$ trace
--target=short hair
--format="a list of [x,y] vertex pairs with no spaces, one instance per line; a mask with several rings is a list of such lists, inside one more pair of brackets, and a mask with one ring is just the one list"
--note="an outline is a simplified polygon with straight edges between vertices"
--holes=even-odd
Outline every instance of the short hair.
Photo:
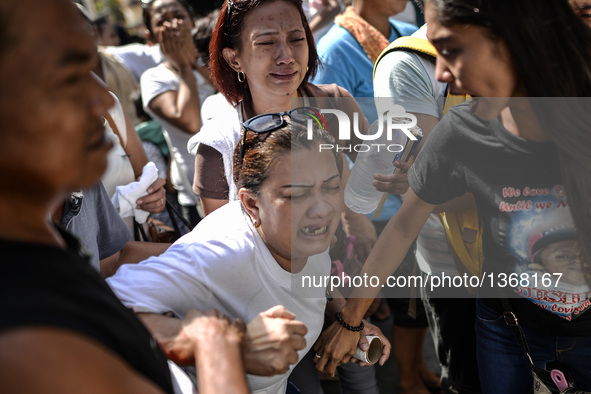
[[[286,125],[280,129],[272,132],[262,141],[255,132],[247,132],[242,163],[240,163],[240,154],[242,139],[236,148],[233,159],[233,176],[237,189],[244,187],[255,195],[259,195],[260,189],[270,174],[269,170],[281,155],[294,151],[318,149],[319,144],[329,144],[334,145],[334,138],[324,130],[317,127],[315,123],[312,124],[312,138],[308,139],[308,130],[307,125],[300,121],[296,121],[290,118],[286,118]],[[340,153],[330,149],[335,158],[338,171],[341,176],[343,160]]]
[[211,40],[210,49],[210,66],[212,78],[216,87],[226,98],[229,102],[235,104],[248,95],[248,85],[238,81],[236,73],[226,62],[222,53],[224,48],[239,49],[244,20],[247,14],[262,3],[274,1],[284,1],[294,5],[300,14],[307,40],[308,48],[308,68],[302,83],[304,84],[315,75],[318,67],[319,59],[313,35],[303,10],[301,0],[235,0],[232,9],[232,14],[228,16],[228,0],[226,0],[222,6],[214,33]]
[[205,16],[198,18],[195,24],[195,32],[193,36],[193,41],[198,51],[200,58],[206,66],[209,66],[209,49],[211,38],[214,32],[217,21],[219,10],[213,10]]
[[[154,35],[151,25],[151,14],[153,7],[153,3],[158,0],[153,0],[143,4],[142,11],[143,20],[147,30],[149,31],[150,35]],[[191,19],[194,20],[195,18],[192,8],[189,3],[185,0],[174,0],[184,8],[188,13]]]

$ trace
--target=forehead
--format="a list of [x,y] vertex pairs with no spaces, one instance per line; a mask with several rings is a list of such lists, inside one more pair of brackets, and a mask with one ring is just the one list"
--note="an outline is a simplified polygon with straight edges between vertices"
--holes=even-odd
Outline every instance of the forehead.
[[427,32],[426,34],[428,39],[433,42],[435,40],[447,39],[449,37],[453,36],[453,32],[451,29],[444,26],[439,23],[436,10],[431,2],[426,2],[424,10],[425,20],[427,24]]
[[279,0],[278,1],[264,2],[251,11],[245,16],[244,23],[244,31],[258,30],[270,28],[287,30],[290,31],[296,29],[303,29],[300,13],[294,4]]
[[285,153],[278,157],[270,171],[268,182],[277,185],[317,185],[338,174],[338,170],[335,157],[332,152],[326,151],[319,152],[317,147],[313,147],[309,149],[300,149]]
[[169,12],[182,12],[188,14],[187,10],[178,2],[175,0],[156,0],[152,6],[152,15],[163,14]]
[[[19,0],[18,6],[13,7],[14,13],[10,18],[9,33],[15,36],[15,44],[11,49],[8,58],[17,71],[22,68],[33,68],[37,71],[33,74],[41,78],[44,72],[54,72],[65,66],[82,61],[87,61],[96,51],[90,31],[90,24],[83,19],[79,12],[70,1],[62,0],[47,0],[40,2],[29,0]],[[7,62],[2,62],[3,69]],[[27,75],[28,79],[34,75]],[[27,4],[34,3],[33,7]]]
[[570,0],[571,3],[576,10],[586,10],[591,9],[591,0]]

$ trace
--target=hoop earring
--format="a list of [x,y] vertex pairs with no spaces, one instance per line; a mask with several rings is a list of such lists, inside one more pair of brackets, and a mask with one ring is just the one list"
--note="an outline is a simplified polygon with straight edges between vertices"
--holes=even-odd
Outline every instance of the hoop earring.
[[261,225],[260,221],[256,220],[254,220],[253,224],[255,228],[261,227],[259,226]]
[[240,83],[243,83],[245,81],[246,77],[244,72],[241,71],[237,73],[237,78]]

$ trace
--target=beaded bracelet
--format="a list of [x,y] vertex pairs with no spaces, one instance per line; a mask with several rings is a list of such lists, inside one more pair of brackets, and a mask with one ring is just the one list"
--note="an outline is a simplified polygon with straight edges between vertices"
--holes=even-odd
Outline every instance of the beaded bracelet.
[[355,327],[348,324],[342,319],[340,311],[336,313],[336,318],[339,323],[348,330],[356,332],[360,331],[364,329],[364,322],[362,321],[360,325]]

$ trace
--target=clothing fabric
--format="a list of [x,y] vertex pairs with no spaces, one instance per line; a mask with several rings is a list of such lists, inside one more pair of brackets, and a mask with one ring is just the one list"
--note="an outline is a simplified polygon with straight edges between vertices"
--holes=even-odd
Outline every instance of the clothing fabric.
[[[347,90],[356,98],[370,124],[379,118],[373,99],[374,95],[373,82],[372,78],[374,65],[359,42],[347,30],[335,24],[318,43],[317,50],[322,64],[312,82],[318,84],[335,83]],[[412,34],[417,28],[412,25],[397,21],[391,22],[391,30],[387,41],[391,42],[400,36]]]
[[[523,328],[528,341],[537,341],[539,337],[547,338],[540,346],[530,347],[532,357],[540,367],[544,367],[551,351],[554,359],[560,356],[547,339],[569,337],[587,355],[590,351],[591,314],[587,313],[589,290],[587,285],[578,282],[584,279],[581,269],[576,246],[562,247],[560,272],[564,273],[564,281],[557,286],[555,281],[548,289],[533,281],[533,275],[551,274],[544,261],[536,261],[539,251],[553,243],[573,239],[574,226],[562,182],[556,149],[552,142],[532,142],[509,133],[498,120],[483,121],[470,112],[470,102],[453,107],[432,132],[409,173],[409,183],[414,192],[426,202],[437,204],[469,191],[475,194],[480,219],[483,225],[484,277],[498,278],[501,274],[532,278],[513,285],[502,285],[489,291],[480,289],[480,303],[497,313],[492,320],[481,314],[477,322],[478,360],[483,392],[518,392],[509,387],[509,383],[518,388],[531,387],[531,380],[524,383],[523,379],[531,379],[531,373],[518,352],[522,351],[511,330],[499,317],[503,310],[498,299],[485,297],[520,296],[511,300],[514,312]],[[569,370],[591,369],[588,359],[566,357],[563,361]],[[588,372],[575,383],[587,388],[591,379]],[[480,318],[495,321],[495,327],[481,324]]]
[[[486,122],[472,114],[469,103],[453,107],[431,134],[409,173],[409,183],[417,195],[426,202],[438,204],[469,191],[475,195],[483,228],[484,273],[531,276],[531,280],[521,282],[515,286],[499,286],[504,292],[495,287],[490,293],[481,295],[496,296],[514,293],[507,288],[514,287],[519,299],[515,300],[515,312],[525,326],[533,326],[552,334],[569,335],[589,335],[591,314],[583,313],[589,309],[589,288],[582,274],[582,265],[578,258],[579,249],[574,242],[563,248],[564,259],[558,265],[541,252],[545,248],[557,242],[574,241],[574,225],[563,186],[556,148],[551,142],[532,142],[509,133],[497,119]],[[547,288],[540,281],[534,282],[533,276],[547,274],[554,278],[557,271],[563,273],[562,278]]]
[[[403,50],[397,50],[387,54],[380,60],[376,66],[374,78],[374,96],[381,99],[375,101],[379,113],[383,113],[390,105],[395,104],[403,106],[407,112],[424,114],[433,116],[438,119],[442,117],[446,93],[447,84],[437,81],[435,77],[435,63],[429,59],[418,54]],[[426,25],[415,32],[410,36],[426,39]]]
[[[406,112],[429,115],[441,120],[445,101],[447,84],[438,82],[435,77],[435,63],[409,51],[399,50],[390,52],[383,57],[376,66],[374,82],[375,95],[378,110],[382,112],[394,105],[400,105],[404,107]],[[455,263],[450,253],[444,229],[437,214],[433,214],[429,218],[421,231],[417,240],[417,249],[429,265],[428,269],[431,276],[452,275],[457,275],[458,273]],[[426,25],[411,35],[415,37],[426,39]]]
[[476,300],[469,295],[464,289],[454,289],[455,296],[464,298],[441,298],[438,294],[434,294],[427,289],[421,288],[422,298],[427,319],[430,325],[436,354],[441,368],[441,388],[445,393],[454,394],[474,394],[482,392],[479,376],[476,348],[476,334],[474,326],[476,314]]
[[0,332],[27,327],[53,327],[67,330],[81,335],[101,345],[123,359],[131,368],[168,393],[173,393],[171,381],[166,359],[153,338],[135,316],[120,303],[96,270],[89,263],[88,258],[80,253],[80,244],[71,236],[63,231],[62,236],[67,243],[67,249],[41,244],[0,240],[0,247],[4,254],[4,263],[0,267],[0,305],[3,312],[0,318]]
[[[507,326],[501,313],[486,306],[483,300],[477,300],[477,309],[476,330],[478,334],[478,358],[480,365],[483,394],[494,394],[498,393],[517,394],[530,392],[533,385],[533,381],[530,364],[521,345],[518,341],[512,328]],[[589,366],[589,351],[591,347],[591,336],[575,337],[563,335],[553,335],[544,333],[534,328],[522,327],[534,364],[540,368],[547,368],[548,363],[558,361],[575,382],[577,390],[591,391],[591,374]],[[523,321],[518,317],[520,323]]]
[[[296,274],[289,273],[279,266],[248,217],[243,211],[239,200],[225,205],[204,218],[194,230],[180,239],[163,254],[138,264],[122,266],[108,282],[123,304],[137,312],[148,312],[161,313],[171,311],[179,318],[192,308],[206,309],[214,308],[232,317],[237,317],[249,322],[262,312],[280,303],[296,315],[296,319],[305,323],[308,329],[306,348],[299,351],[300,359],[307,353],[319,335],[322,328],[325,304],[324,288],[307,288],[299,286],[302,278],[308,275],[328,276],[330,271],[330,259],[327,252],[309,257],[306,265],[302,271]],[[254,393],[283,393],[286,389],[288,373],[271,377],[248,376],[249,384]]]
[[[441,388],[446,393],[472,394],[481,392],[476,359],[476,341],[474,329],[475,309],[475,300],[462,289],[450,289],[452,294],[432,293],[421,287],[421,297],[433,340],[435,349],[441,368]],[[407,112],[428,115],[441,119],[443,111],[447,85],[436,80],[434,62],[410,51],[399,50],[385,54],[376,66],[374,81],[375,94],[378,111],[382,112],[392,105],[402,105]],[[450,252],[445,232],[437,214],[430,214],[417,239],[417,260],[427,262],[420,268],[431,276],[454,276],[459,274]],[[411,36],[426,39],[426,25]]]
[[[187,149],[187,144],[192,135],[184,131],[159,116],[150,109],[149,105],[152,100],[161,94],[170,91],[178,91],[180,84],[180,77],[165,65],[165,63],[145,71],[141,78],[141,90],[144,109],[152,118],[162,125],[164,134],[170,149],[173,162],[171,166],[171,181],[178,193],[178,201],[183,206],[196,205],[198,200],[192,190],[192,182],[194,175],[194,159]],[[199,72],[193,71],[195,77],[201,104],[209,96],[217,91]]]
[[160,151],[162,156],[168,158],[170,153],[162,132],[162,127],[157,121],[151,120],[138,124],[135,128],[142,141],[149,142],[157,146]]
[[105,131],[106,137],[112,141],[114,145],[109,152],[107,159],[107,168],[102,176],[101,180],[109,197],[113,196],[118,185],[125,185],[135,181],[135,174],[127,153],[124,148],[127,146],[127,129],[123,109],[120,102],[115,95],[111,94],[115,101],[115,105],[108,111],[113,120],[114,126],[117,130],[116,134],[111,124],[105,120]]
[[195,192],[202,197],[221,200],[225,200],[229,198],[229,187],[225,176],[223,159],[220,153],[212,147],[201,143],[197,149],[195,161],[195,175],[193,187]]
[[148,45],[135,43],[122,46],[112,46],[102,47],[103,51],[112,55],[124,66],[129,70],[137,83],[139,83],[142,75],[145,71],[158,65],[164,61],[164,56],[161,51],[159,45],[148,46]]
[[[224,195],[227,187],[229,202],[237,199],[237,191],[233,179],[233,157],[234,151],[240,140],[243,117],[242,102],[233,107],[224,99],[225,103],[221,102],[223,96],[215,95],[206,101],[203,107],[214,108],[214,105],[208,103],[210,100],[218,104],[216,113],[204,121],[201,131],[190,139],[187,149],[194,155],[200,154],[200,144],[209,146],[218,152],[222,160],[226,184],[215,178],[210,177],[216,184],[209,184],[202,172],[213,173],[219,171],[219,157],[209,154],[206,161],[204,157],[196,159],[203,164],[201,173],[197,174],[195,183],[201,185],[201,189],[217,195]],[[357,103],[345,89],[334,84],[328,85],[316,85],[308,83],[300,89],[301,102],[293,107],[305,105],[323,109],[331,109],[338,108],[348,114],[359,113],[360,109]],[[339,142],[339,130],[336,117],[327,114],[323,114],[328,126],[328,132]],[[369,126],[366,119],[362,117],[359,121],[359,130],[368,130]],[[360,139],[352,133],[352,139],[345,141],[347,145],[354,145],[360,143]],[[354,157],[352,150],[340,150]]]
[[339,26],[345,28],[355,39],[362,47],[371,61],[374,65],[380,54],[386,47],[390,41],[385,37],[374,27],[357,14],[353,6],[348,6],[342,14],[338,15],[335,19],[335,23]]
[[118,61],[115,56],[104,51],[103,47],[99,47],[99,57],[104,80],[110,90],[117,96],[120,101],[124,111],[131,121],[134,126],[140,123],[136,110],[134,101],[139,91],[139,84],[133,77],[128,69]]
[[129,230],[111,203],[103,186],[100,182],[95,186],[78,193],[74,193],[66,200],[60,225],[68,231],[78,237],[92,267],[100,272],[100,260],[107,258],[120,251],[131,238]]
[[134,128],[140,137],[143,146],[149,161],[154,162],[158,170],[159,177],[166,180],[168,178],[169,150],[162,131],[162,127],[157,121],[151,120],[139,124]]

